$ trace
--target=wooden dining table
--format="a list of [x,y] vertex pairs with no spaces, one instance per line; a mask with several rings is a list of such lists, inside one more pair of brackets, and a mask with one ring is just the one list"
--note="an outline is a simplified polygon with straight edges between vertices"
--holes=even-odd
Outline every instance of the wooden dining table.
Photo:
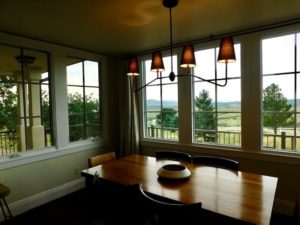
[[[86,178],[87,183],[91,182],[95,174],[101,179],[118,184],[125,185],[131,185],[141,183],[146,192],[181,202],[187,204],[201,202],[203,208],[219,214],[258,225],[269,225],[274,201],[278,178],[249,172],[236,171],[196,164],[167,160],[159,160],[154,157],[139,155],[131,155],[97,166],[83,170],[80,174]],[[158,169],[167,164],[183,164],[189,169],[191,173],[190,177],[183,179],[177,179],[173,181],[168,179],[161,179],[157,174]]]

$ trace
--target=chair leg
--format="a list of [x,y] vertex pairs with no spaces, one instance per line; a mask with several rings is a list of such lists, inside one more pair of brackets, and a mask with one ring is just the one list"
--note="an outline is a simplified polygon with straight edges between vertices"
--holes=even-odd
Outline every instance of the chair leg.
[[0,204],[3,214],[5,220],[7,220],[6,214],[2,203],[2,198],[0,198]]
[[[8,218],[12,218],[12,215],[10,210],[5,199],[6,198],[0,198],[0,204],[5,220],[10,219]],[[6,213],[5,209],[4,206],[5,206],[7,211]],[[3,203],[2,202],[3,200]],[[3,204],[4,203],[4,205]]]
[[7,209],[9,215],[7,216],[10,218],[12,218],[12,215],[7,203],[4,197],[3,200]]

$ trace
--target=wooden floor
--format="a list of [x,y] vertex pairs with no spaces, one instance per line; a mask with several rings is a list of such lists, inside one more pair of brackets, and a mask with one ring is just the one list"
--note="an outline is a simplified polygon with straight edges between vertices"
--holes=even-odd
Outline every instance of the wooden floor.
[[13,217],[11,220],[5,221],[0,225],[100,225],[105,224],[100,220],[106,216],[101,215],[101,203],[97,203],[97,208],[95,204],[92,204],[93,201],[86,192],[85,190],[81,190],[73,193],[61,198],[36,208],[30,210],[20,215]]
[[[113,207],[101,204],[98,200],[95,205],[95,199],[85,191],[87,189],[83,189],[51,202],[31,210],[30,210],[7,221],[2,222],[1,225],[106,225],[108,220],[112,216],[107,214],[108,210],[111,211],[114,216],[118,216],[118,212],[113,212]],[[272,218],[271,225],[292,225],[290,218],[278,214],[274,214]]]

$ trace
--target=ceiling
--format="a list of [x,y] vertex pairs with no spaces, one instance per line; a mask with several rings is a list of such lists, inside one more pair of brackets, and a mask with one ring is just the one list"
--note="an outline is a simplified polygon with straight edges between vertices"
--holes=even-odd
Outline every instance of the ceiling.
[[[0,5],[0,31],[12,33],[41,40],[69,46],[109,55],[115,55],[135,53],[169,45],[169,10],[162,6],[162,0],[90,0],[86,1],[78,0],[1,0]],[[294,0],[179,0],[178,6],[172,10],[173,22],[173,37],[174,43],[181,43],[216,35],[232,32],[293,19],[300,19],[300,0]]]

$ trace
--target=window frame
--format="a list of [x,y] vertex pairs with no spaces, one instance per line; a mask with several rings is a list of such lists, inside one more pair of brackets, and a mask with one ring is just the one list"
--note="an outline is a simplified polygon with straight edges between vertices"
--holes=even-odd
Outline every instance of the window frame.
[[[147,126],[145,126],[147,122],[146,115],[148,111],[146,111],[146,101],[147,103],[146,88],[148,87],[146,87],[139,91],[141,93],[138,93],[141,100],[140,102],[141,104],[140,110],[141,120],[141,124],[139,127],[141,132],[140,133],[142,138],[140,139],[143,141],[153,141],[158,142],[175,143],[179,143],[180,136],[179,125],[177,131],[178,139],[173,139],[159,138],[147,136]],[[150,55],[146,55],[142,57],[141,56],[140,64],[140,68],[142,68],[142,72],[140,82],[138,82],[140,86],[141,88],[141,86],[146,84],[146,76],[145,74],[150,71],[146,71],[145,61],[151,61],[152,60]],[[179,84],[179,80],[177,76],[176,78],[176,82],[174,81],[169,81],[167,77],[164,79],[168,81],[168,84],[163,84],[164,85],[173,85],[177,84],[177,108],[178,120],[179,118]],[[162,79],[158,79],[160,83],[155,85],[155,86],[159,86],[160,92],[160,112],[162,112],[163,105],[162,104],[162,97],[163,99],[162,91]],[[174,63],[173,66],[174,71],[178,71],[179,73],[178,67],[178,56],[177,51],[173,52],[173,61],[175,56],[176,58],[177,56],[177,62]],[[169,52],[162,52],[162,56],[163,60],[165,59],[163,58],[171,57]],[[149,72],[152,73],[156,76],[155,72]],[[167,72],[169,74],[170,73],[166,70],[163,72]],[[165,60],[164,62],[165,68],[166,68]],[[162,130],[162,128],[159,129]]]
[[[209,146],[213,147],[214,146],[234,148],[241,148],[242,144],[242,71],[242,58],[243,58],[241,53],[242,43],[236,40],[234,43],[235,47],[239,44],[239,51],[240,59],[237,59],[237,61],[240,61],[239,70],[241,74],[234,76],[230,76],[229,71],[228,72],[228,83],[232,80],[239,80],[240,96],[241,96],[240,101],[240,112],[234,111],[219,111],[218,108],[219,103],[217,102],[218,98],[219,88],[223,88],[207,82],[199,80],[194,80],[197,78],[193,78],[191,82],[192,90],[192,96],[191,100],[192,104],[192,110],[191,114],[192,120],[192,143],[196,145],[203,146]],[[214,109],[213,113],[215,116],[215,125],[217,130],[213,131],[218,133],[218,119],[220,113],[238,113],[240,116],[240,130],[239,139],[240,145],[228,144],[221,143],[217,142],[200,142],[196,141],[195,124],[195,113],[200,113],[195,108],[195,97],[196,99],[195,90],[195,84],[202,83],[212,86],[214,91],[215,101],[213,104]],[[218,50],[219,46],[217,42],[213,41],[205,45],[197,46],[195,48],[195,56],[197,51],[213,50],[214,56],[214,60],[213,64],[215,69],[217,66],[217,60]],[[224,79],[222,75],[221,76],[220,80],[222,83]],[[228,64],[228,69],[230,69],[231,63]],[[196,57],[196,62],[201,66],[199,62],[197,62],[197,55]],[[219,73],[220,68],[217,72]],[[192,72],[194,75],[194,70]],[[223,71],[223,65],[222,68]],[[237,51],[236,54],[237,56]]]
[[[45,50],[38,49],[5,43],[0,42],[0,45],[9,48],[14,49],[19,52],[20,56],[25,56],[29,53],[26,52],[33,52],[37,54],[43,54],[46,58],[45,64],[47,68],[47,75],[48,75],[46,79],[42,79],[38,81],[32,81],[27,78],[25,80],[25,63],[20,62],[16,59],[20,65],[20,80],[16,80],[8,83],[16,85],[17,90],[19,85],[22,87],[21,93],[22,99],[21,98],[22,103],[20,107],[22,107],[17,111],[21,110],[21,114],[18,115],[18,119],[22,120],[24,123],[24,139],[25,149],[18,150],[16,146],[12,153],[5,154],[1,154],[0,159],[7,156],[10,158],[18,157],[22,154],[35,154],[34,152],[46,151],[53,148],[55,146],[56,142],[54,134],[53,112],[52,111],[53,107],[52,90],[52,73],[50,61],[50,52]],[[40,118],[42,123],[43,112],[42,107],[42,86],[45,85],[48,87],[49,112],[50,138],[50,146],[48,146],[47,133],[45,133],[44,138],[45,147],[35,147],[29,148],[30,142],[28,138],[29,136],[28,126],[29,122],[28,120],[36,118]],[[30,85],[38,85],[39,90],[40,114],[31,116],[28,108],[28,105],[32,105],[31,101],[30,101],[28,96],[30,95],[28,90]],[[34,55],[33,64],[37,58]],[[17,137],[17,142],[21,142],[19,137]],[[47,84],[43,83],[47,79]],[[23,106],[26,104],[27,108]]]
[[[297,115],[300,116],[300,110],[297,110],[297,106],[300,106],[297,103],[297,88],[300,94],[300,87],[297,87],[297,79],[300,80],[300,68],[297,68],[297,62],[300,58],[300,54],[297,55],[297,53],[300,53],[300,42],[297,46],[297,34],[300,41],[300,28],[295,28],[288,29],[290,28],[283,28],[281,29],[277,29],[273,31],[267,33],[261,36],[260,41],[260,61],[261,65],[260,69],[261,91],[261,99],[260,97],[261,105],[261,125],[260,132],[261,144],[260,149],[262,152],[266,152],[273,153],[281,155],[300,155],[300,149],[288,149],[265,147],[264,144],[264,136],[265,136],[263,120],[264,120],[264,113],[266,113],[263,108],[263,95],[264,91],[263,84],[263,78],[265,77],[290,75],[293,76],[293,84],[294,82],[293,93],[294,97],[292,106],[293,110],[290,114],[293,114],[294,120],[293,126],[293,130],[294,134],[292,135],[292,139],[295,139],[292,145],[297,145],[295,136],[297,128]],[[279,38],[285,36],[294,35],[294,62],[293,71],[283,72],[278,72],[280,73],[275,72],[264,74],[263,67],[263,41],[269,39],[275,38]],[[276,136],[274,140],[276,142]]]
[[[80,142],[90,140],[95,141],[93,140],[98,140],[103,138],[103,113],[102,106],[103,108],[102,86],[103,80],[102,82],[101,69],[101,63],[100,61],[92,60],[84,58],[85,59],[71,56],[67,56],[67,57],[72,59],[77,60],[74,64],[66,65],[68,66],[80,63],[82,64],[82,85],[74,84],[69,85],[66,80],[66,88],[71,87],[82,88],[83,92],[82,91],[83,97],[83,113],[79,114],[83,116],[83,138],[78,140],[71,141],[70,138],[70,125],[68,122],[69,129],[69,142],[72,143]],[[99,99],[98,97],[99,104],[98,106],[99,110],[98,114],[99,118],[99,136],[92,137],[88,137],[87,134],[87,127],[88,125],[86,119],[86,88],[98,88],[98,93]],[[94,62],[98,64],[98,86],[90,85],[85,85],[85,62],[87,61]],[[69,110],[68,111],[68,120],[69,122],[69,115],[70,117]],[[66,71],[66,77],[68,76],[67,72],[67,68]],[[68,92],[67,90],[67,94],[68,96]]]
[[[262,128],[261,113],[262,106],[261,97],[262,93],[261,88],[262,84],[261,75],[261,39],[268,37],[277,36],[281,34],[287,34],[299,32],[300,28],[298,24],[290,26],[276,27],[270,29],[260,30],[247,34],[234,37],[234,44],[240,44],[241,62],[241,126],[241,131],[242,141],[240,147],[233,146],[213,145],[205,145],[193,143],[191,131],[193,130],[192,123],[189,118],[192,113],[193,107],[189,102],[192,98],[192,82],[187,79],[181,79],[178,83],[178,110],[180,115],[179,120],[179,124],[180,134],[178,143],[170,143],[165,141],[144,139],[141,133],[141,148],[148,151],[154,148],[167,149],[177,149],[184,150],[196,153],[202,152],[206,152],[210,154],[227,154],[236,157],[248,159],[256,159],[270,161],[274,161],[290,163],[295,163],[300,155],[294,153],[278,151],[263,151],[261,147],[261,126]],[[205,40],[194,45],[195,49],[202,48],[217,47],[217,41]],[[138,94],[140,102],[140,115],[143,115],[142,106],[142,96]],[[182,47],[172,49],[177,52],[180,57]],[[140,124],[140,130],[143,131],[143,122],[141,119]],[[138,57],[141,59],[146,55]]]

